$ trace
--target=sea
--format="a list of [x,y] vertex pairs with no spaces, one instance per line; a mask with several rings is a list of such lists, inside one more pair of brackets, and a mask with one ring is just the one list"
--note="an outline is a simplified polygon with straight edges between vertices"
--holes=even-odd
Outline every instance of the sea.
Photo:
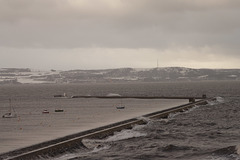
[[[111,94],[126,96],[192,96],[201,97],[204,93],[208,97],[216,97],[216,101],[209,101],[207,105],[197,106],[184,112],[172,114],[167,118],[154,120],[150,119],[145,119],[147,123],[144,125],[137,125],[130,129],[123,130],[103,139],[83,139],[84,147],[70,150],[66,153],[60,153],[52,157],[38,157],[35,159],[74,160],[119,160],[123,159],[130,160],[173,160],[177,159],[186,160],[240,160],[240,81],[206,81],[202,82],[178,82],[156,83],[120,83],[52,84],[38,84],[0,85],[0,111],[1,115],[8,111],[9,98],[19,117],[12,119],[1,119],[0,124],[0,154],[23,146],[27,143],[36,143],[47,139],[43,136],[33,136],[47,134],[43,131],[48,131],[47,138],[52,139],[65,135],[78,132],[78,128],[89,129],[89,126],[94,127],[112,122],[130,118],[137,115],[141,118],[141,114],[158,110],[157,105],[162,104],[166,107],[188,103],[182,100],[143,100],[129,99],[120,101],[127,106],[133,105],[136,108],[120,111],[115,109],[108,113],[109,107],[113,109],[114,104],[120,103],[119,100],[75,99],[70,99],[54,98],[53,95],[61,94],[65,93],[69,96],[74,95],[82,95],[103,96]],[[77,114],[75,109],[77,104],[82,107],[83,115],[88,115],[89,120],[81,121],[82,117]],[[48,109],[51,113],[45,115],[40,112],[44,109]],[[55,113],[53,109],[63,109],[64,113]],[[103,121],[94,122],[98,116]],[[21,145],[16,148],[14,148],[14,143]],[[109,116],[102,116],[106,119],[101,118],[102,113]],[[68,118],[69,114],[73,118]],[[20,141],[24,138],[25,142]],[[32,119],[33,116],[38,118]],[[100,112],[104,109],[104,113]]]

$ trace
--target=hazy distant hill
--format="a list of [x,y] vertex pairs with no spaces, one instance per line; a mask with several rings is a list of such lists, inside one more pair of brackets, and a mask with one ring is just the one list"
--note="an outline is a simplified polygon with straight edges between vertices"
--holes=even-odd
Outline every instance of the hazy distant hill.
[[110,69],[100,70],[80,70],[58,71],[54,70],[46,71],[34,71],[30,69],[8,68],[0,69],[0,83],[4,84],[9,83],[72,83],[95,82],[124,82],[128,81],[135,82],[133,81],[146,82],[155,82],[178,81],[194,81],[217,80],[240,80],[240,69],[195,69],[179,67],[167,67],[165,68],[137,69],[131,68]]

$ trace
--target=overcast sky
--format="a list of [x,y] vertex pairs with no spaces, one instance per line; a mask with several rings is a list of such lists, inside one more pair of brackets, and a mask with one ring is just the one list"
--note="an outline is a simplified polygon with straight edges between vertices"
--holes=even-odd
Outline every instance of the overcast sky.
[[56,69],[60,70],[79,69],[97,69],[126,67],[143,68],[152,68],[157,66],[157,60],[159,67],[164,67],[175,66],[197,68],[240,68],[240,0],[0,0],[0,68],[9,67],[15,67],[41,69]]

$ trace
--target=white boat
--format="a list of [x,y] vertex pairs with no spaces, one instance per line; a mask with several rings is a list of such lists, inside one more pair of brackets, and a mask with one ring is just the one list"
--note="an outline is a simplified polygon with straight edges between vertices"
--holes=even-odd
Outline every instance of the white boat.
[[44,114],[48,114],[49,112],[49,111],[45,109],[41,112]]
[[1,117],[4,118],[16,118],[17,116],[17,114],[15,112],[13,106],[12,108],[11,99],[9,99],[9,103],[10,103],[9,105],[10,109],[8,113],[6,113]]

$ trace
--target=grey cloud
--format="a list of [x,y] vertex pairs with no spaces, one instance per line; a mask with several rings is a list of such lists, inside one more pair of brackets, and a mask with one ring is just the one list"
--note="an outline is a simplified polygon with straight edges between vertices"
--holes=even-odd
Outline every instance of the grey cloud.
[[79,48],[84,47],[127,48],[167,48],[173,45],[198,47],[205,46],[217,46],[238,48],[237,42],[240,37],[239,33],[240,23],[238,16],[240,11],[240,1],[236,0],[214,0],[210,1],[176,0],[171,1],[161,0],[119,0],[120,7],[116,8],[112,8],[106,5],[107,1],[95,0],[90,0],[86,6],[76,5],[70,4],[71,0],[23,0],[19,1],[11,0],[0,0],[0,45],[4,47],[49,48]]

